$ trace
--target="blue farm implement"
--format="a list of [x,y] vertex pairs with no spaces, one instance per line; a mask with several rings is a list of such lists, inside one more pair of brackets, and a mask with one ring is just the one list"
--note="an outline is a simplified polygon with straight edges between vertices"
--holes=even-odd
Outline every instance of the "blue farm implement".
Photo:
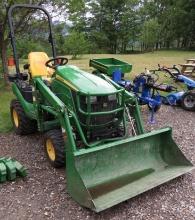
[[159,67],[157,70],[150,70],[151,73],[158,73],[162,72],[167,76],[174,80],[175,84],[179,83],[184,85],[182,86],[186,87],[180,91],[177,90],[179,89],[175,87],[170,85],[168,85],[166,86],[172,89],[165,91],[168,92],[168,95],[164,96],[162,96],[162,100],[164,104],[175,105],[180,105],[183,109],[191,111],[195,111],[195,81],[188,77],[181,74],[180,70],[174,65],[170,68],[171,67],[160,67],[160,64]]

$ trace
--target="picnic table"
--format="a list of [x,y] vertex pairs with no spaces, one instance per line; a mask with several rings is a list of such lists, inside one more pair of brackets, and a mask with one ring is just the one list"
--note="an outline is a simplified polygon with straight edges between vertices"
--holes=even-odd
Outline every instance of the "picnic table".
[[193,75],[195,72],[195,59],[190,58],[192,59],[187,59],[185,64],[181,64],[179,65],[183,68],[181,68],[181,73],[185,75],[189,75],[193,76]]
[[186,62],[189,63],[195,63],[195,59],[186,59]]

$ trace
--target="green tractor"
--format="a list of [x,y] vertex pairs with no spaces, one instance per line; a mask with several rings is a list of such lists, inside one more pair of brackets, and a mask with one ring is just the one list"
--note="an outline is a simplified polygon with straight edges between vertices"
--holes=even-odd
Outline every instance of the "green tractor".
[[[190,171],[194,167],[185,157],[174,142],[171,135],[171,128],[164,128],[160,130],[145,133],[143,127],[138,104],[136,98],[133,94],[126,91],[103,74],[98,76],[85,72],[72,65],[68,65],[68,59],[63,57],[57,57],[52,32],[51,20],[47,11],[41,7],[29,5],[15,5],[9,8],[8,15],[11,39],[16,67],[16,74],[12,79],[13,83],[12,88],[15,95],[16,99],[11,102],[11,115],[15,131],[18,135],[24,135],[39,131],[44,135],[44,142],[46,154],[52,166],[57,167],[66,166],[67,189],[71,196],[80,204],[97,212],[101,211],[137,195]],[[50,34],[49,35],[49,41],[52,47],[53,57],[51,60],[45,52],[31,52],[28,57],[28,62],[24,67],[29,71],[29,77],[25,74],[21,73],[16,48],[12,17],[13,10],[17,8],[37,9],[44,12],[48,18]]]

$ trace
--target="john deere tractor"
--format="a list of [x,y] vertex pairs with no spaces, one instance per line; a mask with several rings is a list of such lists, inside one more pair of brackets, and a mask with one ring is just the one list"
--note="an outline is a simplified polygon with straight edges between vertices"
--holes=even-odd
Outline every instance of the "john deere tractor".
[[[83,71],[76,66],[68,65],[68,59],[64,57],[57,57],[53,38],[51,20],[47,11],[42,7],[30,5],[19,5],[21,4],[10,7],[8,14],[10,33],[16,68],[16,74],[11,80],[13,81],[12,88],[15,95],[16,99],[11,102],[11,115],[15,131],[18,135],[24,135],[39,131],[44,137],[44,145],[47,157],[52,166],[57,167],[66,166],[67,189],[71,196],[80,204],[97,212],[110,207],[150,189],[185,173],[191,170],[193,166],[185,157],[174,142],[171,136],[171,128],[164,128],[160,130],[145,133],[140,115],[140,111],[135,96],[124,89],[115,83],[104,74],[97,76]],[[45,52],[31,52],[28,56],[28,63],[23,67],[28,70],[28,74],[23,74],[20,70],[19,61],[17,53],[13,28],[12,13],[16,9],[24,9],[22,8],[42,10],[46,15],[49,23],[49,41],[51,44],[53,57],[49,58]]]

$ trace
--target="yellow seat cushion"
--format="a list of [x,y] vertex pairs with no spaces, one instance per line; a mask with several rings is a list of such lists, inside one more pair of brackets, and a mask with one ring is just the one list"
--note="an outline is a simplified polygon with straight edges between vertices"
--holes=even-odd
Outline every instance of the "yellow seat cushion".
[[28,56],[28,62],[30,66],[29,65],[29,70],[32,78],[35,77],[39,76],[40,77],[51,77],[52,73],[53,75],[53,70],[50,68],[45,66],[45,64],[49,59],[48,55],[46,53],[42,52],[30,52]]

